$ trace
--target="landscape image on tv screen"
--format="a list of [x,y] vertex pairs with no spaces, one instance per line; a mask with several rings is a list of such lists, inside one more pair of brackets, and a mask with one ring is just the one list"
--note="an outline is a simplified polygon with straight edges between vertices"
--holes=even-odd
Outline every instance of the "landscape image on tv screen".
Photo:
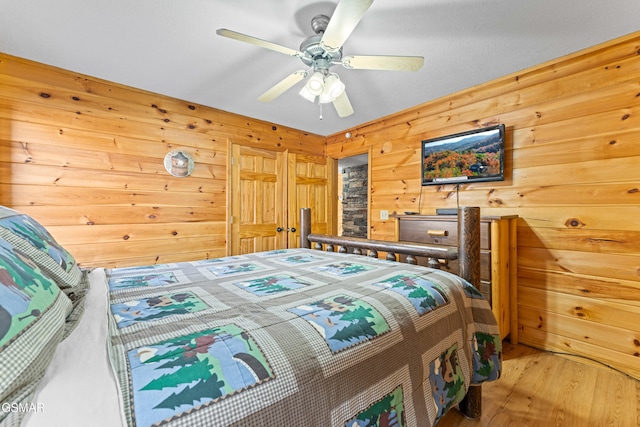
[[422,152],[422,185],[449,183],[457,183],[473,181],[491,181],[504,179],[504,125],[492,127],[423,141]]

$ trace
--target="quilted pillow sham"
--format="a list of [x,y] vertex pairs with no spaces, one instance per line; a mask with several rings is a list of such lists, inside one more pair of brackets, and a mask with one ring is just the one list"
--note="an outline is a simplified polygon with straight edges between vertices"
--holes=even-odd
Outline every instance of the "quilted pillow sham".
[[45,228],[31,217],[4,206],[0,206],[0,238],[7,241],[17,248],[40,268],[44,274],[54,280],[56,284],[67,296],[73,304],[73,309],[68,318],[66,336],[75,326],[84,308],[84,301],[88,283],[86,275],[78,266],[73,256],[57,242]]
[[25,411],[14,411],[10,409],[22,405],[31,405],[33,394],[49,363],[59,342],[63,339],[66,328],[66,319],[72,309],[71,302],[51,278],[47,277],[20,249],[8,241],[0,239],[0,406],[0,425],[18,425]]

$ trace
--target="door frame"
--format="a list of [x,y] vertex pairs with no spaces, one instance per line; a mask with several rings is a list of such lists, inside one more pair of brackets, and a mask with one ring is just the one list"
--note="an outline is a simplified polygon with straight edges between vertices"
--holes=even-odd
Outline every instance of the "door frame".
[[338,221],[337,214],[337,203],[341,203],[337,196],[343,191],[337,188],[338,174],[338,164],[339,160],[350,157],[357,156],[363,154],[367,154],[368,159],[367,164],[367,173],[368,177],[367,186],[367,238],[371,239],[371,215],[372,193],[371,189],[372,171],[372,152],[373,148],[370,147],[361,152],[355,151],[343,156],[333,159],[336,164],[332,167],[335,171],[335,178],[333,186],[333,195],[332,197],[335,202],[334,216],[335,220],[335,229],[332,233],[336,234]]

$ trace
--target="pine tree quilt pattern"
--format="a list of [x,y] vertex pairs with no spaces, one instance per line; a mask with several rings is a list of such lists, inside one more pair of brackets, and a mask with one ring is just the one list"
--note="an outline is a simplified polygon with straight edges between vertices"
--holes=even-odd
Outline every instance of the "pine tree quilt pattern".
[[136,422],[142,425],[151,425],[179,415],[186,409],[208,405],[228,395],[240,392],[268,380],[273,377],[273,373],[263,354],[256,343],[246,332],[235,325],[231,324],[222,327],[209,329],[196,333],[180,336],[157,343],[136,348],[128,352],[128,362],[131,368],[133,396]]
[[331,351],[335,353],[364,341],[372,339],[389,331],[390,329],[388,324],[379,312],[366,302],[352,298],[348,296],[339,294],[329,298],[298,306],[288,310],[301,317],[311,324],[326,341]]
[[400,274],[375,284],[398,293],[408,299],[414,307],[420,316],[439,307],[448,303],[448,298],[445,291],[442,286],[422,276],[413,274]]
[[191,291],[185,291],[176,293],[162,295],[127,301],[122,303],[113,303],[111,306],[111,312],[120,329],[139,322],[147,322],[165,318],[175,315],[193,313],[209,308],[210,307]]

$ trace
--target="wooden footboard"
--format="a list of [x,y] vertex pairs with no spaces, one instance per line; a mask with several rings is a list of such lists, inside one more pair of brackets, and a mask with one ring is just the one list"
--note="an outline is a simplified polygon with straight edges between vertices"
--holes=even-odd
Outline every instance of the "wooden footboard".
[[[459,265],[459,276],[465,279],[479,289],[480,281],[480,207],[463,207],[458,210],[458,227],[459,243],[458,248],[446,248],[434,246],[365,239],[352,237],[331,236],[311,233],[311,208],[301,208],[300,213],[300,247],[317,249],[331,251],[348,252],[350,248],[356,254],[366,255],[377,258],[380,252],[387,252],[386,259],[396,261],[399,255],[406,255],[406,262],[416,264],[415,256],[421,256],[429,258],[429,267],[438,268],[440,259],[449,260],[458,259]],[[473,419],[479,418],[481,413],[481,386],[470,386],[464,399],[459,405],[460,411],[467,417]]]
[[476,207],[463,207],[458,210],[458,226],[459,244],[457,248],[453,247],[433,246],[418,244],[411,244],[379,240],[374,240],[352,237],[334,236],[311,233],[311,213],[310,208],[301,208],[300,213],[300,247],[317,249],[329,251],[348,252],[350,248],[355,253],[377,258],[380,252],[386,252],[386,259],[396,261],[398,260],[398,255],[406,255],[406,263],[416,264],[416,256],[426,257],[430,259],[429,265],[435,268],[439,266],[438,260],[459,260],[459,275],[478,288],[480,283],[480,209]]

